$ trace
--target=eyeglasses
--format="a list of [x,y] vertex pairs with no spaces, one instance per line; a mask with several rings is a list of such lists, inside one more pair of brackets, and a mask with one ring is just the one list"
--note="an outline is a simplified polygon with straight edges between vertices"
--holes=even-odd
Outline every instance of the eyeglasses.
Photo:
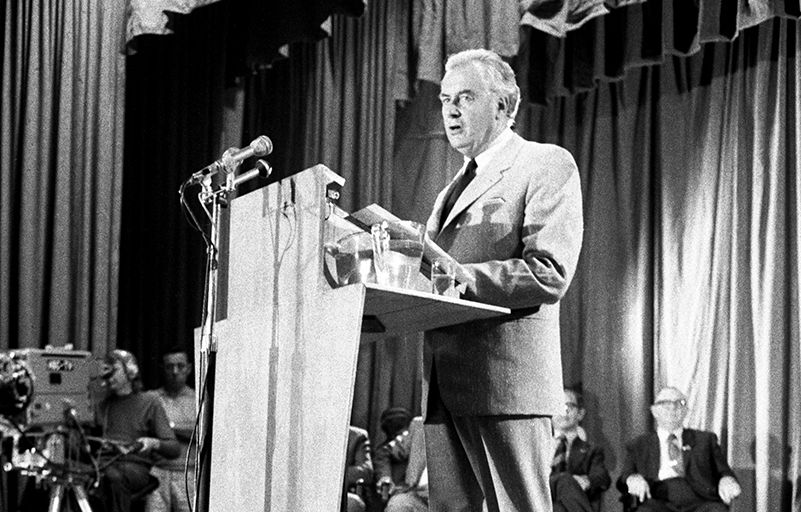
[[662,400],[656,401],[654,405],[666,407],[671,406],[675,408],[686,407],[686,399],[678,399],[676,400]]
[[571,402],[566,402],[565,405],[565,413],[573,411],[580,409],[577,403]]

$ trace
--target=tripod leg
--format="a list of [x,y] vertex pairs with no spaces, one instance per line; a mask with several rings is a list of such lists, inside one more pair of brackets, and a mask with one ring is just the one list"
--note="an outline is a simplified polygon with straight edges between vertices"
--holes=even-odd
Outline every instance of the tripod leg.
[[87,494],[83,486],[84,485],[73,485],[73,491],[75,495],[77,502],[81,512],[92,512],[88,499]]
[[50,492],[50,499],[49,503],[48,512],[60,512],[61,508],[61,504],[65,493],[65,489],[63,484],[59,483],[52,486]]

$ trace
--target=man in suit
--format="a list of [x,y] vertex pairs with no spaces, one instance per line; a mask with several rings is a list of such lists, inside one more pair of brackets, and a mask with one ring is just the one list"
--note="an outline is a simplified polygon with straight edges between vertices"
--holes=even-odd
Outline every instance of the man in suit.
[[553,417],[555,436],[555,446],[550,483],[554,512],[593,512],[603,492],[610,487],[611,479],[605,466],[603,449],[586,441],[584,432],[580,425],[586,413],[581,392],[574,389],[564,388],[565,408],[563,414]]
[[411,419],[411,413],[403,407],[392,407],[383,411],[380,418],[381,428],[386,438],[374,451],[373,461],[377,492],[381,497],[383,502],[387,501],[394,487],[403,483],[409,456],[407,448],[409,432],[408,430]]
[[656,422],[656,431],[642,435],[627,444],[624,466],[617,484],[621,492],[631,494],[643,502],[637,512],[724,512],[741,491],[738,481],[727,463],[714,433],[684,428],[682,424],[687,413],[686,398],[680,390],[667,386],[658,393],[655,402],[651,407],[651,412]]
[[446,64],[440,95],[442,116],[448,140],[464,157],[464,164],[451,184],[439,193],[427,224],[427,235],[464,266],[473,281],[465,284],[463,298],[511,308],[511,316],[478,321],[427,332],[424,351],[424,411],[431,511],[480,511],[484,501],[489,512],[527,511],[546,512],[552,509],[548,479],[553,452],[551,417],[563,410],[558,301],[563,297],[575,272],[581,245],[583,225],[579,174],[573,158],[564,148],[524,140],[511,130],[521,96],[512,69],[497,55],[487,50],[470,50],[450,56]]
[[407,431],[400,441],[399,451],[406,456],[407,464],[403,481],[393,488],[384,512],[428,512],[428,474],[426,466],[423,418],[419,416],[412,419]]
[[367,507],[366,493],[359,494],[357,490],[369,491],[373,481],[373,468],[369,436],[366,430],[353,426],[349,426],[347,448],[342,510],[349,512],[364,512]]

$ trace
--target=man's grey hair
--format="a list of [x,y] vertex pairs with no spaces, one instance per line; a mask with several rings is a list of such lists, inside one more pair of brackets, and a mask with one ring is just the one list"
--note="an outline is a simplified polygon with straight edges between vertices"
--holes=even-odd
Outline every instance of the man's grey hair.
[[516,116],[520,102],[520,90],[516,82],[515,74],[510,65],[494,52],[484,49],[471,49],[459,52],[450,56],[446,61],[445,70],[447,72],[460,67],[471,65],[476,66],[485,76],[491,90],[499,94],[504,104],[504,111],[512,124]]

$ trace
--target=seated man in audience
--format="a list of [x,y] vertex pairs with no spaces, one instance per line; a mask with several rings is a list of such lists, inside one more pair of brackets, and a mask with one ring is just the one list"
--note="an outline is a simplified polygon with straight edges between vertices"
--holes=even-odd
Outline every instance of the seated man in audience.
[[159,488],[148,496],[146,512],[191,512],[191,504],[194,499],[194,481],[195,453],[188,448],[196,419],[196,392],[186,384],[193,367],[187,351],[180,347],[174,347],[165,352],[162,357],[164,386],[156,390],[181,448],[179,457],[174,459],[155,457],[155,465],[151,472],[160,482]]
[[123,350],[114,350],[106,357],[106,365],[103,373],[106,395],[98,405],[96,421],[102,430],[102,435],[118,447],[101,458],[101,494],[105,512],[129,512],[132,495],[147,487],[154,454],[166,458],[176,458],[179,454],[180,448],[158,396],[151,392],[142,392],[142,385],[136,360],[132,354]]
[[404,440],[408,435],[408,427],[411,420],[411,414],[407,409],[400,407],[394,407],[385,410],[380,417],[381,428],[385,435],[385,441],[375,449],[373,458],[376,482],[376,490],[385,503],[390,493],[394,487],[403,483],[408,461],[408,453],[404,448]]
[[428,476],[426,464],[425,439],[424,437],[423,418],[419,416],[413,418],[406,433],[401,440],[399,451],[405,453],[408,461],[403,483],[391,488],[389,498],[384,512],[426,512],[428,508]]
[[680,390],[667,386],[659,392],[650,410],[656,422],[656,432],[644,434],[627,444],[623,470],[617,484],[620,491],[635,496],[642,502],[637,512],[725,512],[733,499],[740,494],[741,488],[728,464],[714,433],[683,428],[683,422],[687,413],[686,398]]
[[583,406],[583,398],[580,392],[573,389],[565,388],[565,414],[552,417],[555,434],[556,445],[550,483],[554,512],[590,512],[594,510],[593,502],[598,502],[602,493],[610,486],[611,479],[604,463],[604,453],[602,448],[591,444],[585,440],[585,434],[579,424],[584,417],[586,412]]
[[[349,512],[365,512],[367,507],[366,501],[370,499],[365,495],[371,488],[373,480],[373,468],[369,436],[366,430],[353,426],[349,426],[344,487],[343,494],[343,505],[342,510]],[[363,490],[360,495],[358,490]]]

